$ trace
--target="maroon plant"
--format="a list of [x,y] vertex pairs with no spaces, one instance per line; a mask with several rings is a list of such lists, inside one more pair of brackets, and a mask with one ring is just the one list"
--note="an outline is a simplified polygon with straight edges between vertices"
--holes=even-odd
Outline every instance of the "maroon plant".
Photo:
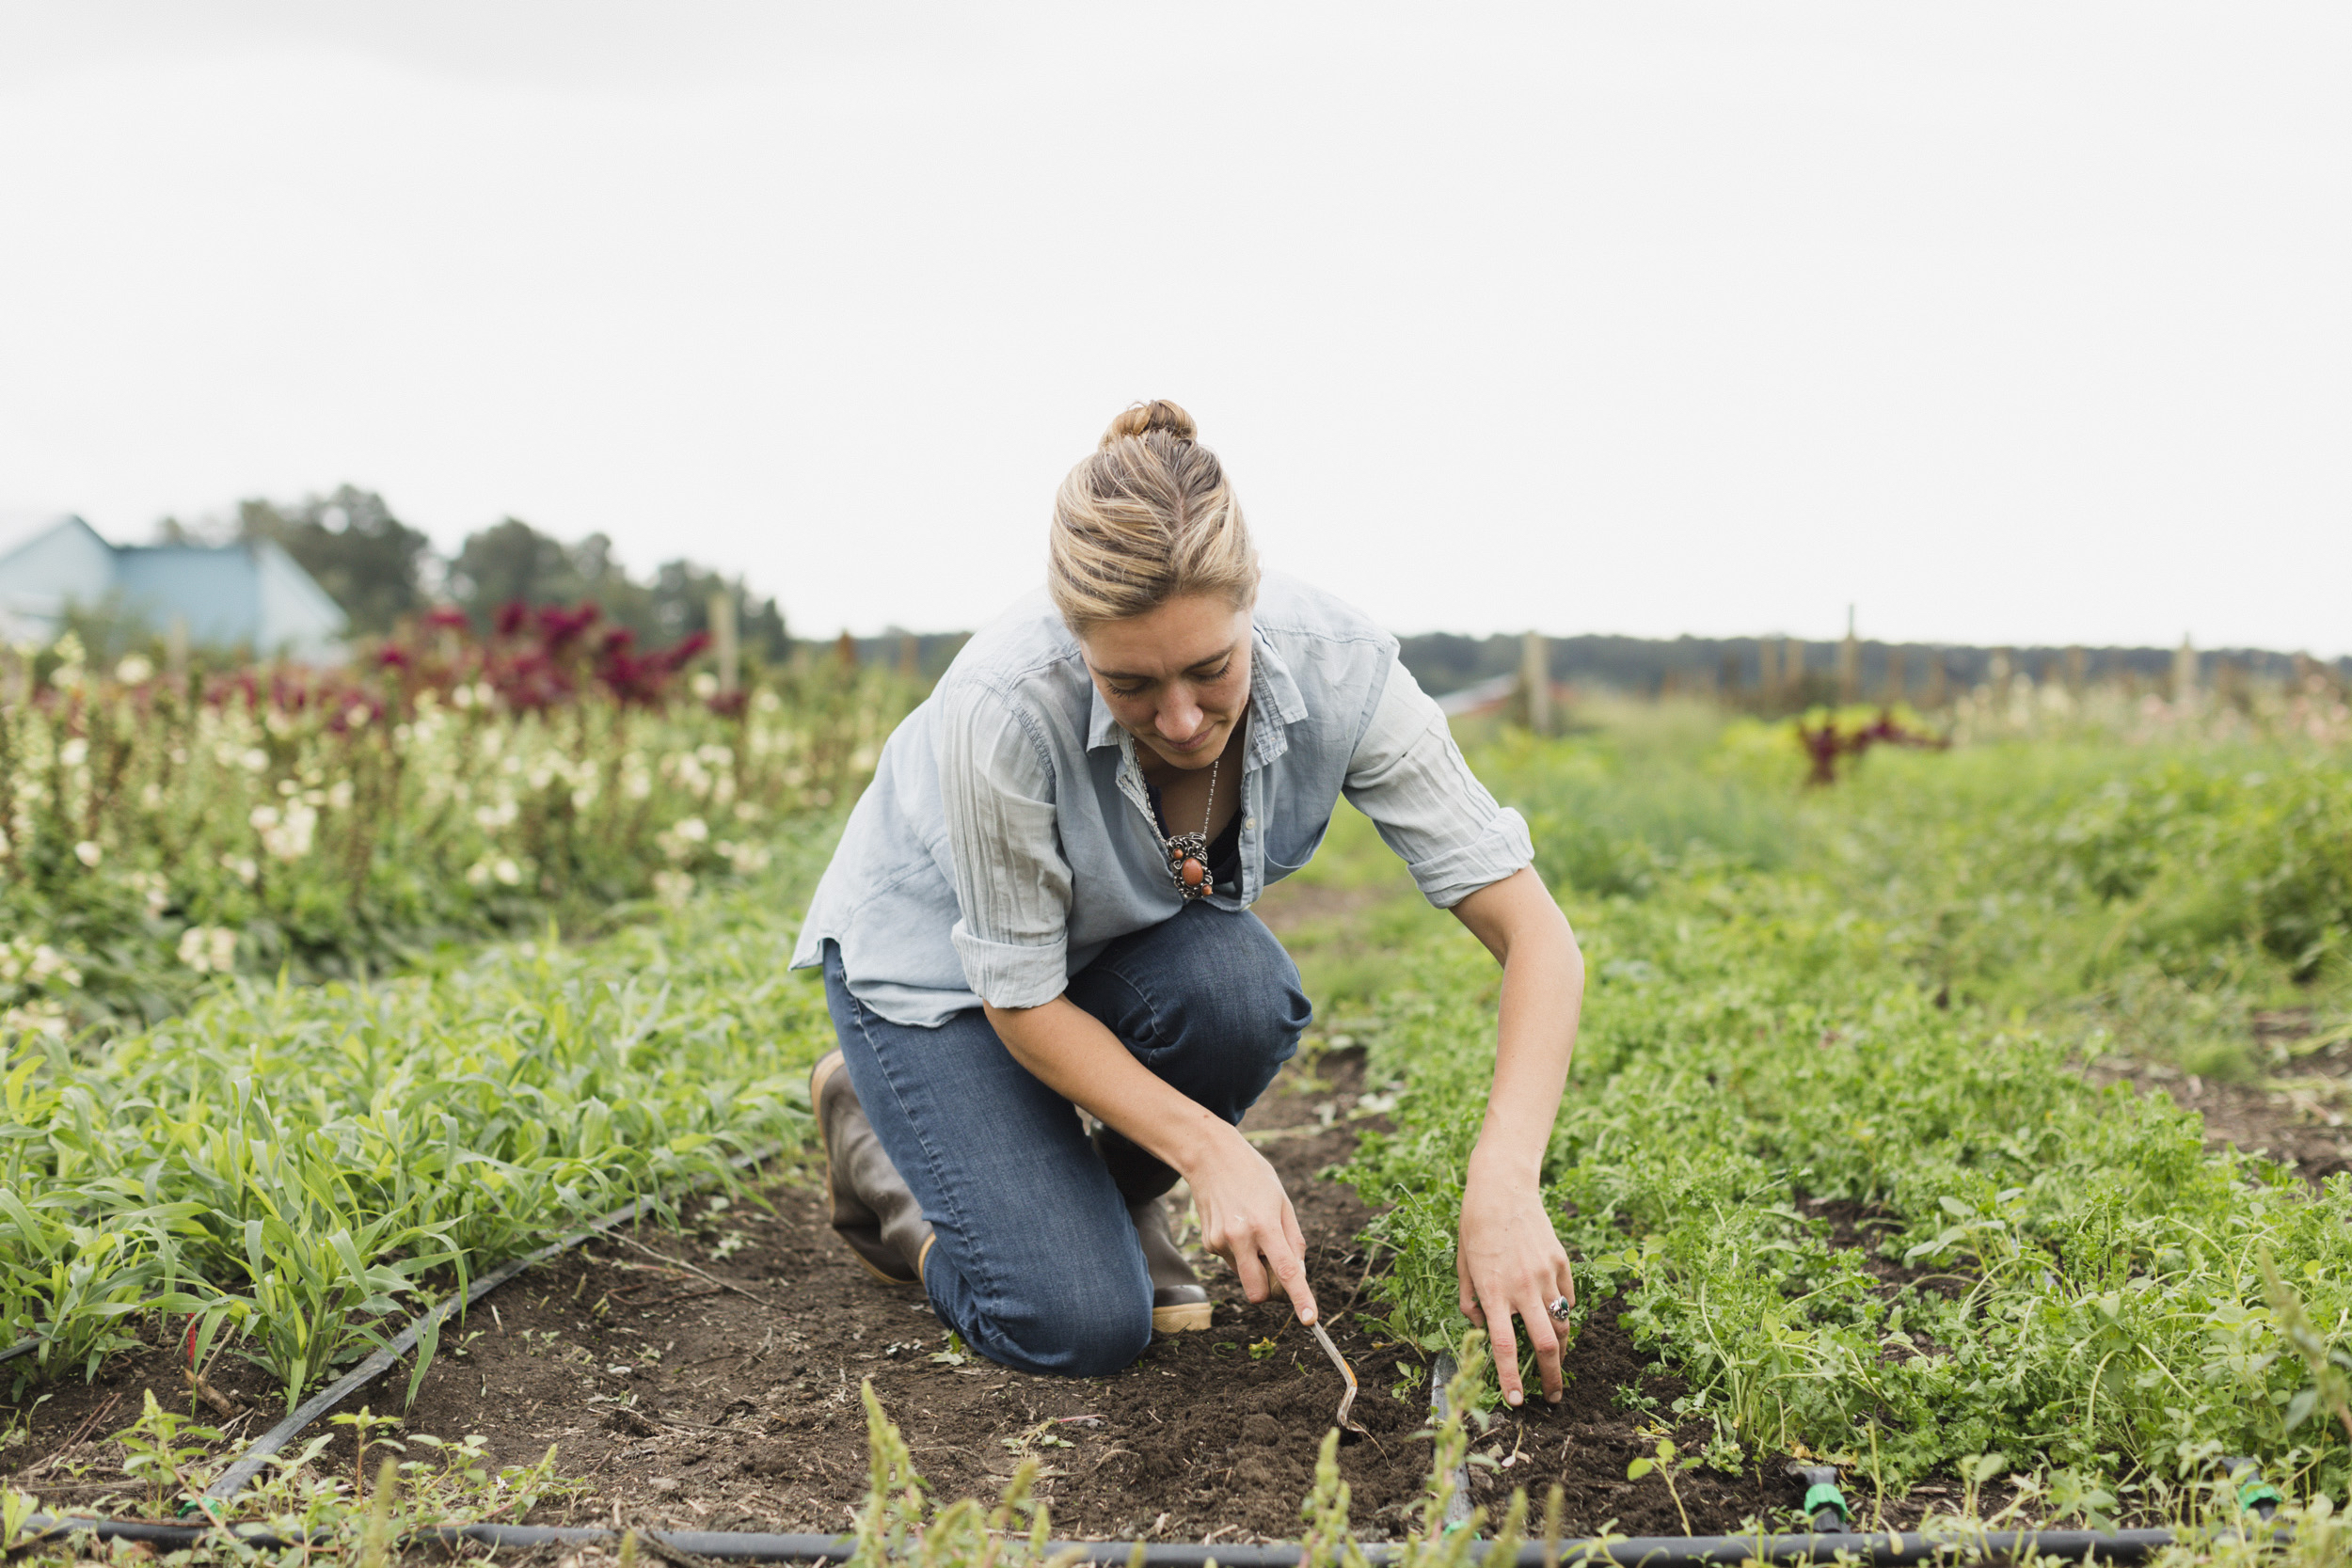
[[1811,765],[1807,786],[1824,786],[1836,782],[1838,759],[1842,756],[1858,760],[1872,745],[1888,744],[1932,750],[1948,749],[1950,739],[1904,727],[1888,708],[1882,708],[1873,721],[1851,729],[1841,729],[1835,714],[1825,716],[1818,726],[1809,726],[1801,719],[1795,725],[1795,736]]
[[241,702],[253,710],[269,705],[288,713],[319,707],[340,731],[355,727],[354,708],[363,709],[365,723],[412,712],[417,698],[427,690],[449,702],[460,689],[486,685],[510,710],[543,712],[598,696],[628,705],[659,707],[669,702],[675,677],[709,646],[708,634],[697,632],[666,648],[641,651],[632,631],[604,625],[601,609],[594,603],[532,607],[518,601],[501,607],[487,638],[474,634],[461,610],[438,607],[384,641],[353,666],[328,670],[295,666],[249,666],[211,676],[203,696],[214,706]]

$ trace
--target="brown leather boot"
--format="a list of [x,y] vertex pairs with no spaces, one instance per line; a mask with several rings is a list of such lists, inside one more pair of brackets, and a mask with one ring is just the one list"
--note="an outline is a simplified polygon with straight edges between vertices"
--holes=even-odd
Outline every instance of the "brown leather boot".
[[1209,1327],[1214,1307],[1206,1290],[1172,1236],[1168,1198],[1164,1196],[1128,1206],[1130,1216],[1136,1227],[1153,1290],[1152,1323],[1155,1333],[1172,1333],[1202,1329]]
[[1213,1308],[1207,1291],[1173,1238],[1171,1205],[1166,1196],[1178,1179],[1175,1170],[1098,1120],[1090,1123],[1090,1138],[1126,1204],[1143,1251],[1153,1290],[1153,1331],[1172,1333],[1208,1328]]
[[827,1196],[833,1227],[875,1277],[892,1285],[918,1284],[934,1234],[918,1203],[892,1164],[857,1099],[838,1049],[822,1057],[811,1070],[810,1094],[825,1158]]

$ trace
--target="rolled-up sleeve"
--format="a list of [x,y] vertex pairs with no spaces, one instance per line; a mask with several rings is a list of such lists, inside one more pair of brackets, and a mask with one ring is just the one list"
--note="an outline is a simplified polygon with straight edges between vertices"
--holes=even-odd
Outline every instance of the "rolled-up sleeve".
[[1373,820],[1384,840],[1408,867],[1422,894],[1438,908],[1451,908],[1462,899],[1532,863],[1534,855],[1526,823],[1517,811],[1501,805],[1472,773],[1451,734],[1444,714],[1400,663],[1395,663],[1348,767],[1343,788],[1347,799]]
[[946,694],[940,715],[938,758],[945,823],[961,917],[950,936],[971,990],[990,1005],[1009,1008],[1035,1006],[1057,998],[1067,987],[1067,925],[1072,895],[1071,871],[1059,849],[1052,768],[1017,710],[992,689],[971,682]]

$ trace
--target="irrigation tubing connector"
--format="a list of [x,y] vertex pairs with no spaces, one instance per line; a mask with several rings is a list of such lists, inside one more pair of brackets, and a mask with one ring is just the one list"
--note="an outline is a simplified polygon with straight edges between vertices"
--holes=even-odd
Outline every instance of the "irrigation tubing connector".
[[[2059,1560],[2141,1561],[2176,1543],[2175,1531],[2158,1528],[2122,1531],[2012,1530],[1953,1535],[1886,1532],[1697,1537],[1612,1538],[1522,1544],[1508,1564],[1488,1557],[1488,1543],[1469,1543],[1468,1557],[1486,1568],[1544,1568],[1545,1563],[1613,1563],[1633,1568],[1688,1568],[1752,1562],[1799,1564],[1837,1559],[1886,1568],[1947,1560],[1957,1549],[1980,1560],[2013,1560],[2030,1556]],[[643,1530],[640,1536],[677,1553],[718,1561],[795,1563],[843,1562],[856,1548],[853,1538],[831,1535],[710,1531]],[[606,1528],[485,1525],[438,1527],[405,1536],[405,1543],[471,1544],[517,1549],[555,1545],[616,1544],[621,1532]],[[1303,1549],[1296,1543],[1255,1545],[1143,1543],[1140,1562],[1150,1568],[1296,1568]],[[134,1542],[168,1551],[194,1548],[215,1528],[78,1517],[28,1519],[27,1539],[90,1534],[102,1540]],[[1075,1562],[1104,1568],[1128,1568],[1138,1547],[1134,1542],[1051,1542],[1048,1553],[1075,1549]],[[256,1526],[228,1530],[248,1548],[281,1550],[305,1544]],[[1402,1544],[1368,1543],[1359,1548],[1373,1568],[1393,1564],[1406,1548]]]
[[1818,1533],[1842,1532],[1852,1522],[1851,1508],[1838,1485],[1836,1466],[1791,1462],[1786,1468],[1785,1474],[1806,1484],[1802,1512]]

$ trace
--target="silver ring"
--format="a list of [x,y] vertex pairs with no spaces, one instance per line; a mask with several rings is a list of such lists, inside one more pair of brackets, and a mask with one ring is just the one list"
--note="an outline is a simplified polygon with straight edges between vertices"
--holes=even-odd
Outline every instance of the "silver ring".
[[1549,1315],[1555,1322],[1565,1323],[1570,1317],[1572,1305],[1568,1297],[1565,1295],[1553,1299],[1548,1309]]

